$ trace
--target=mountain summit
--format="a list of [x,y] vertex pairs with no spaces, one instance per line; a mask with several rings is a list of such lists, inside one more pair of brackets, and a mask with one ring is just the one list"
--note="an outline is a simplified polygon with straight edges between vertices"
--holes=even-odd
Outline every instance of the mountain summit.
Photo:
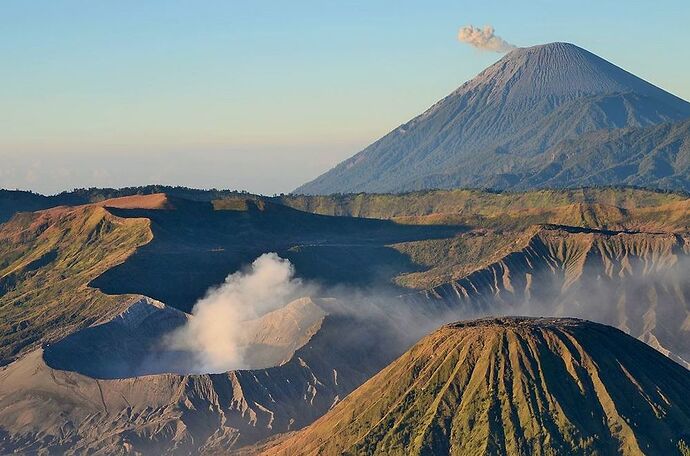
[[690,372],[645,344],[611,327],[582,320],[570,319],[509,317],[456,323],[443,327],[427,337],[351,394],[315,423],[266,449],[265,455],[332,455],[349,454],[423,455],[440,454],[465,455],[641,455],[687,454],[690,442]]
[[[600,178],[607,184],[627,184],[677,187],[679,180],[690,188],[690,166],[683,157],[690,159],[690,149],[684,141],[657,154],[646,150],[644,145],[626,144],[629,153],[623,156],[601,157],[603,164],[588,155],[580,161],[577,149],[567,148],[563,144],[592,133],[609,132],[622,129],[642,129],[690,118],[690,104],[577,46],[566,43],[552,43],[512,51],[419,116],[394,130],[362,151],[316,179],[296,189],[294,193],[315,194],[354,192],[396,192],[432,188],[471,187],[511,188],[558,187],[596,184],[599,173],[614,170]],[[588,145],[596,146],[609,138],[597,136],[588,139]]]

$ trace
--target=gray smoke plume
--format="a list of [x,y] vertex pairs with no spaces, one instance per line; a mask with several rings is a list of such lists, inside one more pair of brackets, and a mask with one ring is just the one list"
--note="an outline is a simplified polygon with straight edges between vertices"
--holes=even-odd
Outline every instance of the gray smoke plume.
[[465,43],[469,44],[474,47],[481,50],[503,53],[508,52],[516,48],[516,46],[506,41],[502,38],[496,35],[493,27],[489,25],[484,26],[483,28],[475,27],[471,25],[468,25],[461,28],[458,33],[458,40]]

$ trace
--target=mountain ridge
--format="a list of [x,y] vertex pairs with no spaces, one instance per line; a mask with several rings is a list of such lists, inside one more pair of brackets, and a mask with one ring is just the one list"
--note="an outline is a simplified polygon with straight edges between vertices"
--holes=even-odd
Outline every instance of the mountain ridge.
[[[567,282],[570,290],[597,288],[587,277],[598,277],[628,289],[625,301],[587,297],[592,305],[621,316],[621,320],[607,320],[671,356],[687,357],[687,285],[680,289],[672,276],[669,282],[649,280],[648,271],[673,272],[688,258],[690,216],[688,195],[644,190],[592,189],[508,193],[467,190],[418,192],[404,195],[343,195],[331,197],[265,197],[231,194],[219,199],[199,193],[190,201],[173,192],[97,202],[79,207],[58,207],[34,213],[21,213],[1,226],[0,306],[5,313],[2,355],[10,364],[0,369],[0,378],[11,374],[13,382],[0,381],[0,447],[5,451],[108,449],[110,454],[123,447],[146,454],[186,454],[206,444],[230,450],[310,423],[439,323],[470,317],[466,300],[436,298],[474,290],[473,301],[492,313],[504,313],[510,306],[489,306],[494,301],[519,304],[523,296],[555,298],[545,312],[573,315],[569,293],[552,293]],[[334,313],[322,319],[311,305],[284,308],[251,331],[259,346],[270,343],[281,350],[255,351],[252,370],[220,375],[169,375],[171,365],[146,370],[147,376],[126,380],[133,372],[108,373],[126,353],[155,346],[155,327],[166,328],[185,317],[179,310],[196,298],[179,299],[195,285],[202,292],[262,253],[274,251],[293,262],[298,277],[323,283],[335,276],[342,283],[391,288],[390,304],[377,310],[352,297],[322,306]],[[164,307],[147,304],[144,308],[155,312],[133,329],[108,324],[136,296],[178,297]],[[679,305],[656,305],[673,291]],[[91,362],[89,369],[67,363],[63,360]],[[78,405],[60,420],[61,406]],[[632,296],[643,300],[641,307],[628,306]],[[634,279],[646,285],[632,288],[626,286]],[[371,315],[387,316],[377,325]],[[151,400],[161,407],[151,412]],[[591,274],[577,279],[584,268]],[[344,345],[346,338],[356,350]]]

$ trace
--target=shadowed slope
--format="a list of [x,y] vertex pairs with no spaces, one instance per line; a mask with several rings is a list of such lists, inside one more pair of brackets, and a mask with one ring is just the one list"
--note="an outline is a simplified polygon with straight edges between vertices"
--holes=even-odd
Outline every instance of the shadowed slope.
[[110,212],[124,218],[145,218],[150,220],[153,237],[151,242],[141,248],[124,263],[107,271],[91,283],[108,294],[136,293],[150,297],[187,312],[210,286],[221,283],[229,273],[234,272],[263,253],[275,252],[295,265],[298,276],[328,284],[366,285],[388,282],[397,274],[419,268],[389,245],[394,243],[413,240],[447,238],[463,230],[458,227],[400,225],[391,221],[317,215],[267,201],[242,198],[230,198],[211,203],[168,198],[173,210],[108,208]]
[[0,223],[7,221],[17,212],[30,211],[34,211],[56,206],[49,197],[31,192],[15,190],[10,190],[0,189]]
[[522,182],[514,188],[547,187],[563,187],[607,185],[613,182],[621,184],[634,185],[690,191],[690,119],[675,123],[668,123],[641,128],[631,128],[594,132],[569,141],[563,141],[548,150],[544,154],[533,159],[534,173],[523,176]]
[[677,454],[690,440],[690,402],[690,372],[638,341],[611,327],[575,319],[545,319],[501,318],[448,325],[431,334],[353,393],[326,415],[304,430],[287,438],[264,454],[302,455],[369,454],[537,455],[556,454],[585,454],[664,455]]

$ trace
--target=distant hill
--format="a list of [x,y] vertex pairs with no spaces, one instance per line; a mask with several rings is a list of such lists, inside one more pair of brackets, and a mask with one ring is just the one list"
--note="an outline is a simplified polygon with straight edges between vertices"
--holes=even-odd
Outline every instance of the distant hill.
[[576,319],[530,319],[515,317],[462,322],[445,326],[423,339],[410,350],[355,391],[322,418],[262,453],[273,455],[346,455],[367,454],[408,455],[443,454],[524,455],[581,454],[662,455],[687,454],[690,443],[690,372],[638,341],[611,327]]
[[[660,89],[583,49],[569,43],[552,43],[513,51],[419,116],[394,130],[362,151],[321,176],[295,190],[296,194],[320,194],[362,192],[399,192],[430,188],[470,187],[508,189],[575,186],[594,183],[611,185],[626,183],[672,189],[690,189],[690,166],[688,158],[688,123],[676,127],[668,126],[655,130],[646,128],[690,118],[690,104]],[[626,131],[597,137],[586,136],[591,133],[615,131],[619,129]],[[580,138],[578,145],[570,143]]]
[[153,185],[118,188],[81,188],[48,196],[32,192],[19,190],[0,189],[0,224],[8,220],[16,213],[40,210],[60,206],[73,206],[99,202],[110,199],[138,195],[149,195],[161,193],[171,196],[194,201],[207,201],[234,196],[249,196],[247,192],[230,190],[202,189],[197,189],[179,186]]
[[55,206],[55,202],[49,197],[31,192],[15,190],[6,190],[2,189],[0,192],[0,223],[10,219],[15,213],[25,211],[33,211]]
[[[121,198],[161,194],[187,201],[214,203],[220,209],[225,205],[251,201],[267,201],[304,211],[325,215],[341,215],[371,218],[395,218],[399,216],[419,216],[440,212],[445,213],[468,210],[477,205],[485,212],[528,206],[551,207],[555,205],[582,203],[597,203],[628,208],[685,200],[690,193],[677,190],[646,189],[642,186],[630,185],[612,186],[608,185],[586,186],[579,188],[546,190],[535,192],[470,189],[436,190],[425,190],[395,194],[367,194],[363,193],[320,195],[300,195],[286,194],[267,196],[226,189],[199,189],[179,186],[148,185],[144,186],[117,188],[81,188],[49,196],[27,191],[0,189],[0,224],[6,221],[19,212],[29,212],[61,206],[76,206],[107,201],[111,206],[114,199]],[[602,133],[602,137],[614,137],[614,133]]]

